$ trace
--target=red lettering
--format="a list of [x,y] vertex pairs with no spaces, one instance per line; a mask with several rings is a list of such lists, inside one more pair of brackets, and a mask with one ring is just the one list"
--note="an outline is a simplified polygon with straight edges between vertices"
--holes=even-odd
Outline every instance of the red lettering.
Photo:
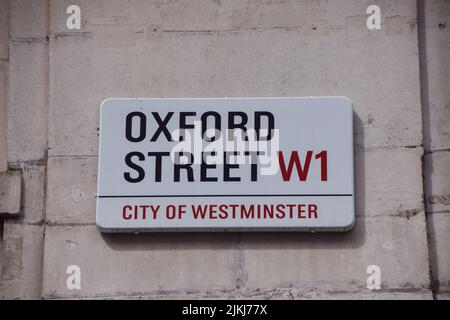
[[131,213],[127,213],[127,210],[132,210],[133,208],[132,206],[128,205],[127,205],[123,207],[123,219],[128,220],[132,218],[132,214]]
[[311,218],[313,217],[311,216],[314,215],[313,218],[318,218],[317,209],[318,208],[317,205],[313,204],[309,204],[311,205],[308,205],[308,217]]
[[315,156],[316,159],[320,159],[321,161],[321,181],[327,181],[328,176],[327,175],[327,151],[323,151],[321,152]]
[[210,213],[210,219],[217,219],[217,216],[212,215],[215,214],[217,212],[216,207],[217,209],[217,205],[210,205],[209,207],[210,211],[209,209]]
[[194,218],[197,219],[200,217],[202,219],[204,219],[205,218],[208,207],[207,205],[203,206],[199,205],[198,206],[192,205],[192,210]]
[[290,181],[294,165],[295,165],[300,181],[306,181],[307,177],[313,152],[308,150],[303,168],[300,162],[299,156],[297,151],[291,152],[291,156],[289,160],[288,168],[286,168],[285,160],[284,159],[283,152],[279,151],[278,154],[280,170],[282,175],[283,181]]

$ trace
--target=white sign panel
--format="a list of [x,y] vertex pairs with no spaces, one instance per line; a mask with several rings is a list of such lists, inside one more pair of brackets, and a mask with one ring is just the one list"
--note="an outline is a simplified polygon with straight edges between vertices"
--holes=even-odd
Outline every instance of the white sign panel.
[[97,200],[97,226],[105,232],[130,231],[297,231],[328,230],[343,231],[352,228],[354,220],[352,101],[344,97],[320,97],[313,98],[153,99],[108,99],[101,104],[100,141]]

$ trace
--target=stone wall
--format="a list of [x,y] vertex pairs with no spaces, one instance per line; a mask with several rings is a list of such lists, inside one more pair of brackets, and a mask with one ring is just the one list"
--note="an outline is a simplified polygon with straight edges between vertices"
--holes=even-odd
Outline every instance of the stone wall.
[[450,238],[450,1],[424,1],[423,19],[424,31],[422,35],[423,41],[423,52],[424,66],[422,71],[424,83],[422,90],[423,119],[425,158],[424,157],[425,173],[426,210],[428,218],[428,230],[430,237],[430,256],[432,263],[433,286],[438,293],[438,297],[450,298],[450,252],[449,248]]
[[[0,72],[6,80],[0,81],[0,96],[5,102],[7,117],[0,117],[0,150],[4,142],[9,170],[21,172],[21,209],[19,217],[4,219],[1,287],[3,298],[135,297],[158,298],[171,297],[294,298],[419,298],[446,297],[450,289],[449,218],[449,108],[449,4],[446,0],[423,2],[414,0],[315,0],[195,0],[90,0],[11,0],[0,0],[1,6],[9,11],[0,10],[1,25],[9,25],[9,37],[0,36]],[[330,95],[348,96],[354,104],[356,227],[348,233],[230,233],[102,234],[95,228],[95,199],[97,164],[99,105],[107,97],[241,97],[264,96],[325,96]],[[381,267],[382,290],[372,291],[366,288],[367,268],[370,264]],[[366,9],[371,4],[379,5],[382,12],[382,30],[368,30]],[[82,16],[82,30],[68,30],[66,8],[72,4],[79,4]],[[69,290],[66,286],[68,265],[79,265],[82,272],[81,290]],[[0,151],[0,168],[5,153]]]

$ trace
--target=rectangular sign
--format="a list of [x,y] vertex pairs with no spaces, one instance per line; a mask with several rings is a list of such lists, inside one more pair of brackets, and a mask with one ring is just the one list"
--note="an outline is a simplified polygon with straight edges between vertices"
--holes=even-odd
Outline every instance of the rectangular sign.
[[308,98],[234,98],[212,99],[108,99],[101,104],[100,137],[96,222],[101,231],[109,232],[172,231],[343,231],[351,229],[354,223],[353,138],[352,102],[346,97],[312,97]]

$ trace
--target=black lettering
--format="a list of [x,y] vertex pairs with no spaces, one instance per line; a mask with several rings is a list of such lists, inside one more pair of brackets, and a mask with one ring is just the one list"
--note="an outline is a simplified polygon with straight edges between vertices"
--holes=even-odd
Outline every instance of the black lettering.
[[[271,140],[273,136],[274,122],[275,122],[273,114],[269,112],[262,111],[260,112],[255,112],[255,126],[256,136],[258,141],[262,140],[267,141]],[[262,117],[266,117],[268,122],[267,135],[263,137],[262,138],[260,134],[261,126],[261,119]]]
[[155,133],[151,139],[152,142],[156,141],[161,133],[163,133],[167,140],[168,141],[172,141],[172,138],[170,133],[168,129],[167,130],[167,125],[174,113],[175,112],[169,112],[163,120],[161,118],[157,112],[152,112],[152,114],[158,125],[159,126]]
[[168,152],[150,152],[149,151],[148,156],[153,157],[155,157],[155,182],[161,182],[162,168],[162,157],[166,156],[170,156],[170,153]]
[[[220,137],[221,127],[221,118],[219,113],[213,111],[209,111],[202,114],[201,118],[202,126],[202,136],[204,141],[209,142],[215,141],[218,137],[217,138],[216,133],[219,133],[219,137]],[[215,133],[213,137],[208,137],[205,133],[207,129],[207,120],[210,116],[214,117],[214,125]]]
[[[176,154],[176,157],[174,167],[174,181],[176,182],[180,182],[180,173],[181,169],[187,170],[186,171],[188,182],[192,182],[194,181],[192,165],[194,161],[194,157],[192,153],[182,152]],[[180,157],[182,156],[188,156],[189,160],[187,164],[180,164]]]
[[214,182],[218,181],[218,178],[216,177],[208,177],[207,174],[207,170],[210,169],[215,169],[217,165],[213,164],[207,164],[206,157],[207,159],[208,154],[212,156],[215,156],[216,153],[214,152],[202,152],[202,161],[200,166],[201,168],[201,179],[199,179],[203,182]]
[[196,114],[196,112],[180,112],[180,117],[179,126],[181,133],[180,131],[180,136],[179,141],[183,141],[184,139],[184,135],[185,129],[194,129],[194,125],[192,124],[187,124],[186,121],[186,117],[193,116],[197,115]]
[[240,167],[239,164],[230,164],[229,161],[231,157],[231,156],[235,156],[235,152],[225,152],[224,155],[224,166],[223,164],[224,180],[226,182],[237,182],[241,181],[241,178],[239,177],[231,177],[230,174],[230,170],[233,169],[237,169]]
[[[233,142],[234,138],[234,132],[232,132],[236,129],[240,129],[244,135],[247,131],[246,125],[248,122],[248,117],[246,113],[237,111],[238,112],[229,112],[228,115],[228,125],[229,133],[228,140]],[[236,124],[236,117],[240,117],[240,122]],[[249,137],[245,136],[245,141],[247,141]]]
[[125,171],[124,176],[125,180],[131,183],[137,183],[143,180],[145,176],[145,172],[143,168],[133,162],[132,159],[134,157],[138,157],[139,161],[144,161],[145,159],[145,155],[139,152],[129,152],[125,157],[125,161],[126,165],[132,169],[133,169],[138,172],[138,176],[136,178],[132,178],[130,173]]
[[246,155],[250,157],[251,169],[251,181],[253,182],[257,181],[258,173],[258,157],[261,153],[260,151],[252,152],[246,151],[245,154]]
[[[130,141],[131,142],[139,142],[145,139],[146,131],[146,115],[140,112],[132,112],[127,115],[126,120],[126,126],[125,131],[126,139]],[[140,120],[139,135],[138,137],[133,137],[132,132],[133,118],[138,116]]]

